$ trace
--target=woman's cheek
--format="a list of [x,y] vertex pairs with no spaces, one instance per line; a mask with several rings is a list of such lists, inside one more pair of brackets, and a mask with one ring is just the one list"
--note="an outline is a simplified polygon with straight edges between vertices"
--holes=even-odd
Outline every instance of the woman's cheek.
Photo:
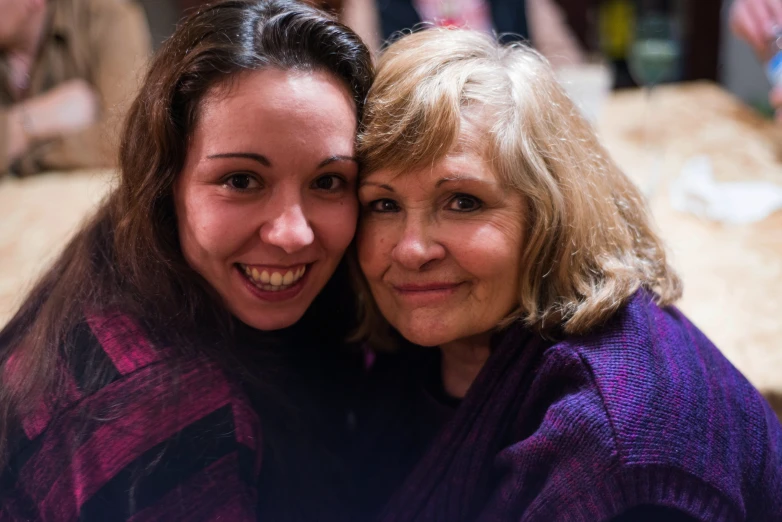
[[252,206],[225,202],[212,202],[212,205],[204,205],[198,220],[194,224],[195,228],[194,233],[202,238],[201,242],[210,248],[214,253],[231,252],[236,248],[237,244],[246,242],[254,235],[259,232],[260,225],[263,219]]
[[318,209],[317,219],[325,235],[321,240],[330,250],[345,250],[353,240],[356,234],[358,217],[358,204],[355,198],[346,198],[330,205],[324,205]]
[[375,220],[371,219],[363,219],[360,225],[357,240],[358,259],[362,270],[367,276],[371,277],[379,268],[383,264],[383,260],[391,247],[393,232],[379,220]]

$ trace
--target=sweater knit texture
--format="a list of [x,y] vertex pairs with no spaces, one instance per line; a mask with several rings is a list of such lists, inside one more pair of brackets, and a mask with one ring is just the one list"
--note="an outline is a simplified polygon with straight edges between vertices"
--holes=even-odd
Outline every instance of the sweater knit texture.
[[[310,520],[341,522],[347,519],[346,478],[332,463],[331,452],[341,453],[346,436],[343,389],[329,382],[345,383],[341,376],[353,358],[341,356],[326,338],[322,344],[305,335],[290,336],[275,346],[262,332],[242,334],[246,350],[257,352],[256,361],[245,357],[256,373],[274,384],[275,396],[259,393],[202,356],[179,360],[174,366],[166,348],[153,345],[137,323],[122,314],[92,315],[73,334],[78,352],[91,355],[91,362],[64,366],[66,389],[56,409],[44,402],[21,422],[7,469],[0,476],[0,522],[43,521],[53,522],[78,521],[203,521]],[[97,389],[88,389],[84,376],[100,367],[105,379]],[[270,430],[277,434],[270,447]],[[356,373],[362,367],[357,356]]]
[[[782,427],[761,395],[675,307],[658,308],[651,294],[641,290],[610,321],[589,335],[548,342],[517,324],[504,332],[494,345],[491,356],[459,406],[423,448],[415,466],[391,498],[380,517],[384,522],[535,521],[605,522],[638,506],[665,506],[703,521],[782,521]],[[432,422],[419,394],[385,388],[385,419],[374,423],[376,436],[364,451],[385,452],[389,463],[407,461],[399,456],[419,444],[393,428],[400,425],[413,432],[410,422]],[[409,365],[395,364],[379,380],[410,388]]]

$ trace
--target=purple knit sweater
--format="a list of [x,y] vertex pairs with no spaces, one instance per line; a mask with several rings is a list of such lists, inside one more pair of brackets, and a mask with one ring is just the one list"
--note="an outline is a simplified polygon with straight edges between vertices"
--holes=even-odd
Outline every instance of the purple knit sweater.
[[[763,398],[696,327],[674,308],[659,309],[649,294],[641,291],[607,324],[590,335],[547,344],[520,327],[509,329],[494,347],[491,357],[461,403],[436,434],[421,458],[388,503],[380,519],[385,522],[534,521],[606,521],[639,505],[668,506],[703,521],[782,521],[782,427]],[[386,402],[384,412],[405,412],[408,418],[386,421],[380,429],[427,417],[425,401],[409,393],[398,393],[401,408]],[[393,382],[405,382],[408,377],[398,365],[396,375],[385,375]],[[414,436],[402,443],[409,454]],[[406,428],[407,434],[416,432],[416,426]],[[378,473],[389,474],[387,465]]]

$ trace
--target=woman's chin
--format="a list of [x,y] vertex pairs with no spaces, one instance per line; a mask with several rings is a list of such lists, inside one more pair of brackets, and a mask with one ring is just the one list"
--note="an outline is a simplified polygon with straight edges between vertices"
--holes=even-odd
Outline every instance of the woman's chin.
[[250,314],[234,311],[234,316],[248,326],[257,330],[266,331],[272,331],[287,328],[297,323],[303,316],[306,309],[299,311],[290,310],[285,313],[276,313]]
[[449,335],[445,332],[439,332],[435,329],[423,327],[425,328],[405,329],[399,329],[400,334],[407,340],[414,344],[425,347],[436,347],[454,340],[454,335]]

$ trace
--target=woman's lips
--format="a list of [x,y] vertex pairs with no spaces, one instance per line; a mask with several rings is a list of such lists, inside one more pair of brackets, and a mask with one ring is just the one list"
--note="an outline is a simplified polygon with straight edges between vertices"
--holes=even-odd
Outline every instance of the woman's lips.
[[395,284],[391,285],[397,296],[405,302],[415,305],[420,305],[435,304],[444,300],[456,293],[463,283],[439,282],[433,282],[431,283],[417,283]]
[[423,292],[445,290],[454,288],[460,285],[462,283],[436,282],[431,283],[419,283],[397,284],[391,284],[396,290],[404,292]]

